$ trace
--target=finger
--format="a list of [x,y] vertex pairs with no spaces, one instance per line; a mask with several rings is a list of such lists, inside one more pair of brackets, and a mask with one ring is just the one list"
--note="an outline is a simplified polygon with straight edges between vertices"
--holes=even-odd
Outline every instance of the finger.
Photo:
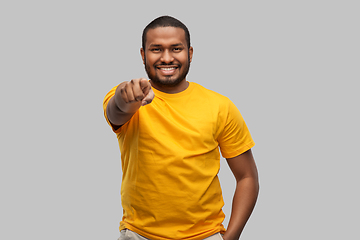
[[130,82],[126,84],[125,87],[126,98],[128,99],[127,103],[133,102],[136,101],[135,98],[133,90],[133,86],[131,85],[134,85]]
[[142,106],[144,106],[151,103],[155,96],[155,95],[152,89],[150,88],[148,93],[144,98],[142,101]]
[[120,95],[122,99],[125,103],[128,103],[129,101],[127,94],[126,85],[124,86],[120,89]]
[[151,85],[149,81],[150,80],[144,79],[146,78],[141,78],[140,81],[140,86],[144,95],[147,95],[148,94],[150,89],[151,89]]
[[134,97],[134,99],[137,101],[141,101],[145,96],[145,95],[142,90],[141,85],[141,79],[134,79],[132,80],[131,81],[132,86],[132,90]]

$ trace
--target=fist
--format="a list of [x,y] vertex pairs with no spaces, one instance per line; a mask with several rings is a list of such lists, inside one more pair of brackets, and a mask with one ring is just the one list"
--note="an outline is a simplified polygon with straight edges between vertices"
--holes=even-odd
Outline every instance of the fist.
[[147,79],[143,78],[138,78],[140,79],[133,79],[130,81],[125,83],[121,86],[120,91],[120,95],[122,99],[125,103],[130,103],[141,102],[142,107],[143,106],[148,104],[151,103],[154,97],[155,96],[153,91],[152,90],[151,85]]

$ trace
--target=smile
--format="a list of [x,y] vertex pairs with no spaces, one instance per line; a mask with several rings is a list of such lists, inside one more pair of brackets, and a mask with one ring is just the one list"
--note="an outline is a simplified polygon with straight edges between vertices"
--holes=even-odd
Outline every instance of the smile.
[[167,67],[163,66],[157,66],[157,69],[160,71],[162,75],[169,76],[174,75],[178,68],[177,66],[170,66],[172,67],[165,66]]
[[177,69],[174,67],[170,67],[172,68],[159,68],[160,70],[169,71]]

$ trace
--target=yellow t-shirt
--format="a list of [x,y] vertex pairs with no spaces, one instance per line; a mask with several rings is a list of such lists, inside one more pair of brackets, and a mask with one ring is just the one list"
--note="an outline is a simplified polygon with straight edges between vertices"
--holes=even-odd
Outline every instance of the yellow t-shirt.
[[[234,104],[227,98],[190,81],[188,88],[182,92],[174,94],[169,94],[153,89],[155,97],[151,104],[141,107],[134,115],[131,120],[115,131],[119,143],[123,175],[121,189],[121,198],[123,210],[123,218],[120,224],[120,230],[127,228],[147,238],[154,239],[187,239],[192,240],[205,238],[218,232],[224,233],[225,229],[222,223],[225,216],[222,210],[224,204],[219,180],[217,175],[220,167],[220,158],[219,147],[224,158],[231,158],[237,156],[253,147],[254,143],[240,113]],[[115,94],[116,86],[105,97],[103,106],[106,120],[108,121],[105,110],[109,99]]]

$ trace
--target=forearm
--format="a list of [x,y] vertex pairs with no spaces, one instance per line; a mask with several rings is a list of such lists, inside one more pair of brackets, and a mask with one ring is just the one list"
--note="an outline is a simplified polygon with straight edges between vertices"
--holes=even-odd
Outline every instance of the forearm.
[[223,237],[226,240],[235,240],[239,239],[241,233],[244,227],[252,212],[256,202],[259,190],[258,178],[247,177],[249,178],[240,179],[237,183],[236,188],[233,199],[232,208],[231,214],[227,230]]

